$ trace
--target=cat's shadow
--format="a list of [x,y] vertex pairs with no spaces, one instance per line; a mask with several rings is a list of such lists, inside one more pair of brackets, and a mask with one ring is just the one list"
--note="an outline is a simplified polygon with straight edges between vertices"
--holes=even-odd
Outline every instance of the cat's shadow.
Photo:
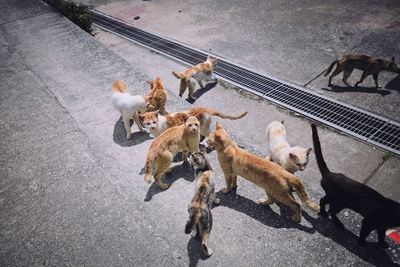
[[400,74],[399,74],[385,85],[385,88],[388,89],[392,90],[396,90],[400,92]]
[[331,87],[327,88],[322,88],[322,90],[339,93],[350,92],[368,93],[371,94],[379,94],[383,97],[385,97],[387,95],[391,94],[391,92],[387,90],[381,89],[383,88],[378,89],[374,87],[352,87],[342,86],[332,85]]
[[199,98],[204,94],[211,90],[213,88],[217,85],[218,81],[214,81],[216,82],[211,82],[206,84],[202,90],[202,88],[196,89],[193,95],[196,99],[195,99],[186,98],[186,101],[192,104]]
[[[136,125],[134,126],[132,130],[136,130],[137,131],[132,133],[132,137],[130,140],[126,139],[126,132],[123,121],[121,116],[120,119],[116,122],[114,126],[113,137],[114,142],[118,144],[123,147],[130,147],[144,142],[147,140],[152,139],[148,133],[146,132],[141,132],[138,130]],[[131,127],[133,123],[133,120],[131,120]]]
[[330,239],[348,250],[348,251],[369,263],[376,266],[400,266],[392,261],[389,255],[387,255],[383,249],[379,247],[378,242],[368,242],[367,246],[363,247],[358,244],[358,236],[346,229],[341,231],[337,229],[332,220],[322,217],[314,218],[308,215],[303,213],[304,219],[311,223],[316,231],[322,235]]
[[189,257],[190,262],[189,263],[189,267],[194,267],[198,265],[199,260],[205,260],[209,258],[203,252],[201,246],[201,239],[198,237],[192,237],[192,235],[187,245],[187,253]]
[[[229,208],[245,214],[250,217],[257,220],[265,225],[276,228],[296,228],[300,230],[304,231],[308,233],[313,233],[316,231],[314,229],[295,222],[291,220],[292,211],[290,208],[280,204],[281,211],[281,215],[276,213],[268,206],[263,206],[247,198],[237,194],[233,193],[225,194],[220,191],[215,194],[222,200],[219,206],[229,207]],[[303,210],[303,214],[305,213]]]
[[400,266],[393,263],[389,256],[379,247],[377,243],[370,243],[365,247],[358,246],[358,237],[349,231],[347,230],[341,231],[336,229],[336,228],[332,221],[326,218],[315,218],[311,216],[303,210],[302,211],[303,219],[311,224],[312,228],[304,226],[291,220],[292,210],[288,207],[278,203],[281,211],[281,215],[277,214],[268,206],[263,206],[247,198],[234,193],[224,194],[220,192],[215,193],[221,200],[220,206],[227,207],[240,212],[252,218],[257,220],[265,225],[276,228],[295,228],[309,233],[313,233],[317,232],[342,246],[365,261],[376,266]]
[[[168,184],[172,186],[174,182],[181,178],[182,178],[188,181],[193,182],[195,179],[194,173],[192,167],[187,163],[181,163],[183,164],[179,164],[172,167],[172,171],[170,173],[166,174],[161,178],[163,182]],[[159,189],[154,181],[153,181],[151,185],[146,194],[144,201],[147,202],[151,200],[153,196],[166,190]],[[145,173],[144,172],[144,167],[140,173],[141,174]]]

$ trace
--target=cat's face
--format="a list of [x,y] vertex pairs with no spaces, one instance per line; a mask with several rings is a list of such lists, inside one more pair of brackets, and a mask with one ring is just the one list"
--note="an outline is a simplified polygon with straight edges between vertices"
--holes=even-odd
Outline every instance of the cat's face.
[[200,123],[197,117],[193,116],[191,116],[187,118],[185,122],[185,128],[191,132],[199,132],[200,128]]
[[289,163],[291,166],[293,168],[300,171],[304,171],[308,163],[309,157],[310,151],[311,153],[312,148],[304,149],[305,148],[296,147],[292,147],[290,152],[289,155]]
[[139,119],[143,126],[149,131],[153,130],[156,128],[157,128],[159,120],[158,117],[158,111],[153,111],[155,112],[147,112],[140,114],[139,115]]
[[194,152],[196,153],[192,153],[190,157],[190,162],[194,169],[201,169],[205,167],[207,163],[207,159],[206,159],[204,154],[201,152]]
[[209,57],[208,55],[207,60],[211,62],[213,68],[214,67],[215,67],[217,63],[217,58],[210,56]]

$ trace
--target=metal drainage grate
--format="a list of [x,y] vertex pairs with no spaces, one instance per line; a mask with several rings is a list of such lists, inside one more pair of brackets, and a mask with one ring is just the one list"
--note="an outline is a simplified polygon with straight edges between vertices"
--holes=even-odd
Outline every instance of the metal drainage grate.
[[[271,78],[248,69],[248,68],[229,62],[224,59],[218,58],[218,63],[214,73],[219,77],[244,89],[314,120],[335,128],[353,136],[365,142],[367,142],[394,153],[400,156],[400,124],[394,121],[318,94],[313,93],[304,88]],[[92,10],[92,19],[93,23],[102,28],[143,46],[149,48],[174,59],[189,65],[195,65],[205,60],[209,53],[204,52],[199,50],[136,28],[124,22],[94,10]]]

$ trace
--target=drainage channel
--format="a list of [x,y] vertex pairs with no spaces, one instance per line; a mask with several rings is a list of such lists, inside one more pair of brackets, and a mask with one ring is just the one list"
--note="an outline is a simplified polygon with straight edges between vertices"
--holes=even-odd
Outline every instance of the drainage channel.
[[[222,58],[218,58],[218,64],[214,71],[217,76],[244,89],[311,119],[324,124],[348,134],[360,140],[394,153],[400,156],[400,123],[318,94],[313,93],[305,88],[272,78],[261,74]],[[195,65],[205,60],[209,53],[196,49],[180,43],[134,27],[122,21],[92,9],[92,23],[106,30],[119,35],[133,42],[179,61],[187,65]]]

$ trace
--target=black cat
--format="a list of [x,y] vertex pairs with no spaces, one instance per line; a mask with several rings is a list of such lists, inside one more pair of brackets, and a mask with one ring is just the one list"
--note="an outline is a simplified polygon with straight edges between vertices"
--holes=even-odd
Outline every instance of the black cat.
[[358,242],[362,246],[366,245],[366,238],[370,232],[376,229],[378,234],[379,245],[383,248],[390,246],[385,241],[385,233],[388,228],[400,226],[400,204],[383,196],[379,193],[367,186],[351,179],[340,173],[334,173],[330,172],[324,160],[321,150],[320,143],[316,126],[312,123],[312,134],[315,154],[319,169],[322,175],[321,185],[326,194],[320,201],[321,208],[320,213],[323,216],[329,216],[325,210],[326,204],[329,204],[329,214],[337,227],[342,230],[345,228],[336,215],[345,208],[351,209],[364,216]]

